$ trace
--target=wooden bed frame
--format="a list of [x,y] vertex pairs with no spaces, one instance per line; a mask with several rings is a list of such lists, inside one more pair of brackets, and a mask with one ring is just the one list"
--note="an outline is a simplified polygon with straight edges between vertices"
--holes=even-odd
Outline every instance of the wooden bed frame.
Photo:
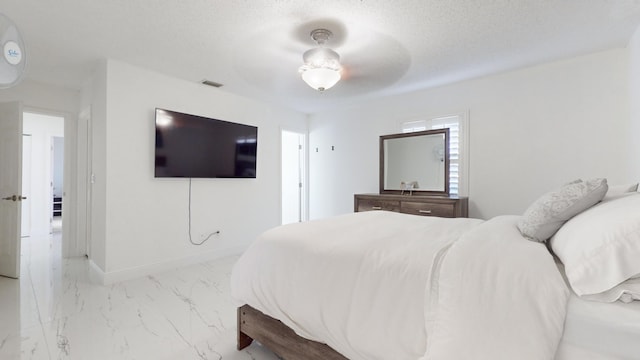
[[298,360],[302,359],[311,360],[349,360],[325,344],[303,338],[298,335],[291,329],[278,320],[264,314],[248,305],[243,305],[237,309],[237,349],[242,350],[251,344],[254,339],[268,348],[281,358],[285,360]]

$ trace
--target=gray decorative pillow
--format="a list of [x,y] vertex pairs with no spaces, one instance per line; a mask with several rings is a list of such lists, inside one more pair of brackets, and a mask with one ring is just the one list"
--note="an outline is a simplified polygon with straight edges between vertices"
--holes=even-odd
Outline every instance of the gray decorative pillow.
[[596,204],[603,199],[607,191],[608,187],[606,179],[594,179],[586,181],[577,180],[562,186],[559,190],[548,193],[539,198],[527,209],[517,225],[522,235],[531,240],[540,242],[544,242],[550,238],[565,222],[574,216]]

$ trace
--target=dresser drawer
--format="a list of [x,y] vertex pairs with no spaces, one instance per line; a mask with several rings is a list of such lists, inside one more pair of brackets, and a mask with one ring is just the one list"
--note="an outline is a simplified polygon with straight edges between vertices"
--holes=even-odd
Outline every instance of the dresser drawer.
[[398,212],[400,211],[400,201],[389,200],[373,199],[359,199],[357,203],[357,212],[376,210],[382,210]]
[[410,214],[427,216],[450,217],[455,217],[455,208],[453,203],[438,203],[420,202],[402,201],[401,203],[400,212]]
[[436,196],[417,196],[382,194],[354,194],[354,211],[358,212],[376,210],[382,210],[426,216],[449,217],[468,217],[468,198],[464,197]]

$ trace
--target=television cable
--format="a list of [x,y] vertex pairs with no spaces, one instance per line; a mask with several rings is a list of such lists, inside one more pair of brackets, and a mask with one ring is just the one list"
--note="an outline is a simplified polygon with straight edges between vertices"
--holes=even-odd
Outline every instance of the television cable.
[[188,203],[188,232],[189,240],[192,245],[198,245],[196,246],[202,245],[214,235],[220,234],[219,230],[213,232],[209,234],[200,242],[194,242],[192,238],[191,229],[191,205],[192,183],[192,178],[189,178],[189,182]]

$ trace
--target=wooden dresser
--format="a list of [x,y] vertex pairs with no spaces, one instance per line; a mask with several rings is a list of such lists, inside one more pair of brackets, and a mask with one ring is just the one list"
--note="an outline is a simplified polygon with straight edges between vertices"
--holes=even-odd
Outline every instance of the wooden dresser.
[[389,194],[354,194],[354,212],[378,210],[384,210],[426,216],[453,217],[468,217],[468,198],[464,197],[450,196],[399,195]]

